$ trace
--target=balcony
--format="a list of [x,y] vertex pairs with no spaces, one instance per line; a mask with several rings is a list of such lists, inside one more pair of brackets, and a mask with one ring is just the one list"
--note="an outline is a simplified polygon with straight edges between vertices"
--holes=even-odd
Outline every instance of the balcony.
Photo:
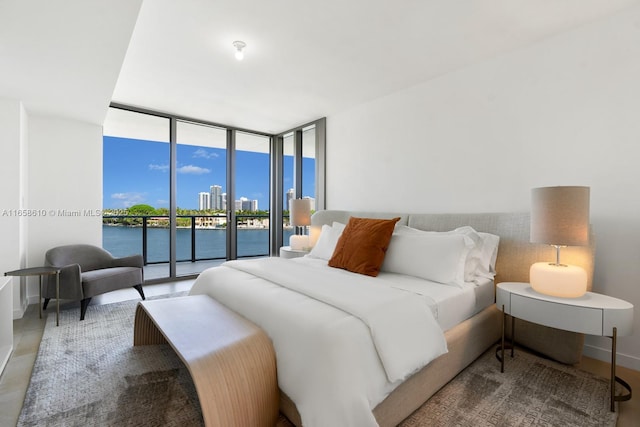
[[[125,256],[133,254],[142,254],[145,267],[145,281],[169,277],[169,245],[170,239],[169,216],[119,215],[104,215],[103,220],[103,247],[115,256]],[[207,268],[219,265],[227,260],[226,247],[227,231],[225,214],[214,214],[212,215],[179,215],[175,218],[177,223],[176,238],[176,276],[195,275]],[[236,214],[237,232],[237,258],[264,257],[269,256],[269,214]],[[287,242],[292,230],[286,229],[284,238]]]

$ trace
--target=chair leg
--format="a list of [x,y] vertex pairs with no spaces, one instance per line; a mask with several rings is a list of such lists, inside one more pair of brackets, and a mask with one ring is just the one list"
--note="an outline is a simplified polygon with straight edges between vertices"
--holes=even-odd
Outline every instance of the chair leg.
[[81,299],[81,314],[80,319],[81,321],[84,320],[86,311],[89,304],[91,300],[90,296],[89,298]]
[[138,292],[143,300],[145,300],[145,297],[141,283],[137,285],[133,286]]
[[46,309],[50,300],[50,298],[45,298],[44,301],[43,306],[43,310],[47,310]]

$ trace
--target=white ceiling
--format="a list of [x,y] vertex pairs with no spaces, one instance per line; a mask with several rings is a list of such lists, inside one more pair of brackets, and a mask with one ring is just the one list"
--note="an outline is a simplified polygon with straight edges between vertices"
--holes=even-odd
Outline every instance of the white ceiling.
[[16,99],[22,102],[28,112],[70,118],[102,125],[139,10],[139,1],[133,0],[65,0],[61,1],[39,0],[0,0],[0,98]]
[[[310,1],[296,0],[145,0],[141,6],[123,63],[122,52],[137,14],[137,2],[96,0],[67,0],[58,3],[47,0],[0,0],[0,40],[9,42],[0,44],[0,96],[20,98],[28,109],[76,117],[86,121],[103,123],[111,91],[113,101],[259,131],[276,133],[340,111],[524,46],[638,4],[638,0],[337,0]],[[244,62],[234,59],[233,40],[244,40],[247,44]]]

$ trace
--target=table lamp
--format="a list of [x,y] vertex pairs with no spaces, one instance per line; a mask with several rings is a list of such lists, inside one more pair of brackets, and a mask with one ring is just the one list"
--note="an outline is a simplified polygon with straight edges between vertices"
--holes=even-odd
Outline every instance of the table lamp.
[[292,199],[290,202],[290,224],[295,227],[295,234],[290,237],[290,246],[292,250],[306,250],[309,246],[309,236],[304,234],[304,227],[311,225],[311,203],[310,199]]
[[587,272],[579,266],[560,264],[560,246],[583,246],[589,244],[589,187],[577,186],[540,187],[532,190],[530,242],[549,244],[556,248],[556,258],[555,263],[543,262],[534,263],[530,269],[530,284],[535,291],[543,294],[560,297],[575,298],[584,295],[587,290]]

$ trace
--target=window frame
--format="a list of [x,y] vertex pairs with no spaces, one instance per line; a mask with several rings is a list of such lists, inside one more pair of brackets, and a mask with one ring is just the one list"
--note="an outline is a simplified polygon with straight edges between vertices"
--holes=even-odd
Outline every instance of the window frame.
[[[205,120],[112,102],[108,107],[122,110],[169,119],[170,169],[169,188],[170,244],[169,276],[152,282],[170,281],[179,278],[191,278],[198,275],[176,276],[176,261],[177,251],[176,247],[177,213],[176,197],[177,191],[177,121],[187,122],[220,128],[227,130],[227,162],[227,197],[235,195],[235,141],[237,132],[253,134],[270,138],[269,205],[269,256],[276,256],[283,245],[283,176],[284,136],[294,132],[294,187],[296,198],[302,197],[302,131],[315,126],[315,182],[316,210],[324,210],[326,205],[326,118],[321,118],[276,134],[233,126]],[[237,237],[233,204],[227,203],[227,224],[232,224],[232,229],[227,232],[227,259],[237,259]]]

